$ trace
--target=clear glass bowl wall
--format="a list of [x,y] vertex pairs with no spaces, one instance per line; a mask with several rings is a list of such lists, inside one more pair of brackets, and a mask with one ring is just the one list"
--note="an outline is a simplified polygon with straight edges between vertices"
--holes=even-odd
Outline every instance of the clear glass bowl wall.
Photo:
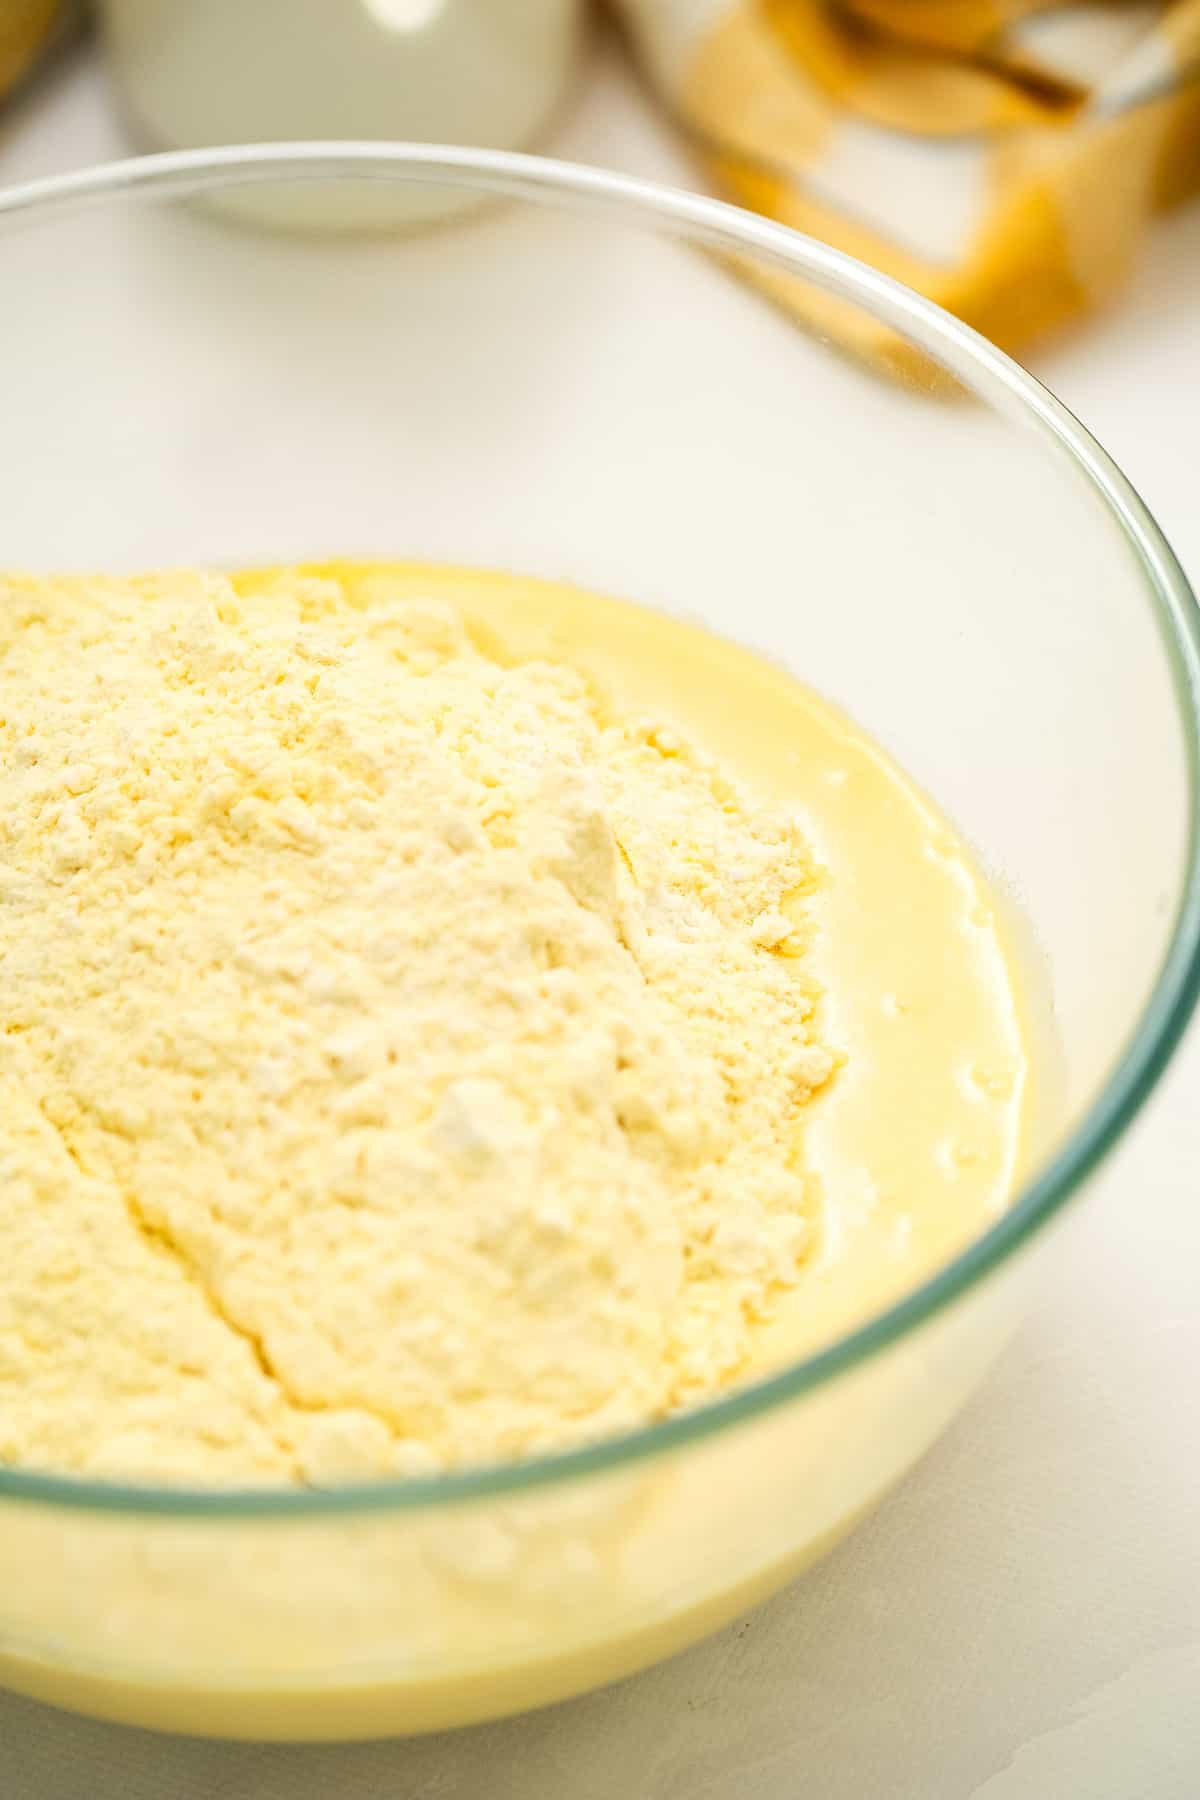
[[[1183,578],[1138,500],[1083,431],[1016,367],[933,308],[824,249],[713,203],[525,158],[376,147],[169,156],[0,195],[0,567],[115,570],[181,562],[231,564],[349,554],[473,561],[571,581],[691,617],[767,652],[846,707],[940,800],[1025,917],[1053,1003],[1062,1072],[1038,1170],[1010,1213],[955,1263],[839,1345],[694,1415],[550,1462],[328,1495],[206,1495],[94,1486],[0,1471],[0,1679],[34,1693],[144,1724],[256,1736],[345,1737],[456,1724],[556,1697],[640,1666],[746,1608],[833,1542],[896,1481],[959,1408],[1011,1330],[1062,1207],[1135,1113],[1182,1029],[1196,989],[1197,620]],[[887,383],[806,335],[719,262],[732,255],[835,293],[928,354],[924,379]],[[219,216],[248,187],[282,185],[292,217],[378,221],[437,184],[508,203],[436,235],[260,235]],[[933,398],[939,370],[969,392]]]

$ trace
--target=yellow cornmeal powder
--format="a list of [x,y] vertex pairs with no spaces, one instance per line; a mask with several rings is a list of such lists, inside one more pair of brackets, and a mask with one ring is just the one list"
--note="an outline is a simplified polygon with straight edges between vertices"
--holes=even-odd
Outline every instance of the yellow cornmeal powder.
[[573,668],[489,654],[445,602],[390,600],[384,590],[283,572],[251,599],[220,575],[177,573],[133,579],[0,580],[0,1461],[26,1466],[179,1480],[311,1482],[504,1458],[662,1415],[735,1378],[811,1241],[815,1203],[800,1154],[802,1107],[833,1067],[815,1029],[816,987],[804,972],[803,898],[818,876],[796,820],[759,804],[660,721],[614,717]]

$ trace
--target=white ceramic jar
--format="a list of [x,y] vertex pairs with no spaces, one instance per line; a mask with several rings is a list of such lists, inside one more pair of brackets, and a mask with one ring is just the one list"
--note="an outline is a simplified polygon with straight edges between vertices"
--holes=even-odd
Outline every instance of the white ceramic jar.
[[[101,0],[102,21],[120,97],[139,143],[148,150],[298,139],[403,139],[512,149],[535,140],[554,112],[570,72],[583,0]],[[407,198],[420,213],[454,210],[454,196],[446,193]]]

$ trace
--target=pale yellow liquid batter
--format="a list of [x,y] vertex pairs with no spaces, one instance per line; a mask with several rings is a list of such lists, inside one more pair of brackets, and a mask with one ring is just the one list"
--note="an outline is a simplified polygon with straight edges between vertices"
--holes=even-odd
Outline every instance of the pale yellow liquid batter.
[[[921,1351],[919,1369],[893,1361],[811,1402],[801,1428],[775,1417],[726,1452],[719,1438],[684,1461],[653,1462],[483,1509],[305,1525],[190,1523],[176,1546],[168,1528],[121,1524],[90,1548],[86,1515],[35,1517],[0,1558],[0,1592],[12,1593],[20,1566],[27,1602],[0,1600],[0,1679],[48,1699],[163,1728],[280,1737],[353,1736],[440,1727],[540,1703],[641,1666],[740,1612],[839,1537],[936,1431],[994,1345],[995,1329],[966,1349]],[[424,566],[333,564],[310,572],[451,599],[492,654],[573,662],[622,710],[664,714],[760,794],[796,806],[829,878],[808,907],[819,928],[812,963],[825,989],[825,1036],[846,1058],[832,1084],[805,1109],[805,1155],[824,1187],[820,1239],[803,1278],[759,1340],[758,1366],[768,1370],[829,1343],[920,1282],[982,1231],[1008,1202],[1030,1143],[1029,1030],[1003,911],[960,838],[878,747],[840,712],[768,662],[693,627],[577,589],[496,574]],[[95,1573],[83,1595],[70,1544]],[[247,596],[269,572],[236,578]]]

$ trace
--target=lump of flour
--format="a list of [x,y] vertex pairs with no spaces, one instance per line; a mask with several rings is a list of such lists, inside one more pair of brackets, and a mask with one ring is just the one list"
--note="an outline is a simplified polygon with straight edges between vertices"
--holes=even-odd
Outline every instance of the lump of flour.
[[610,716],[572,667],[485,655],[451,607],[290,572],[249,597],[218,575],[175,574],[127,580],[0,581],[0,1461],[154,1480],[316,1482],[506,1458],[661,1416],[735,1379],[775,1298],[797,1275],[815,1223],[798,1133],[805,1100],[829,1077],[793,907],[816,877],[797,823],[755,801],[661,722]]

